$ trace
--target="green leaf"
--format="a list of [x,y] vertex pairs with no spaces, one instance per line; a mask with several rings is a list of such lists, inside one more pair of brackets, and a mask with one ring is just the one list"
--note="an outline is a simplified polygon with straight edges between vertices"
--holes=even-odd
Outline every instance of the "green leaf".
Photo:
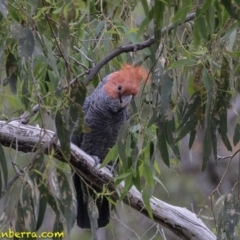
[[218,131],[220,135],[222,140],[228,151],[232,151],[232,147],[227,136],[226,132],[223,132],[221,128],[219,127],[218,126]]
[[171,96],[171,92],[173,84],[173,73],[172,71],[168,71],[162,76],[161,81],[161,100],[160,113],[163,115],[167,112],[169,104],[169,101]]
[[153,177],[156,182],[157,182],[161,185],[168,195],[169,195],[167,188],[165,186],[159,178],[155,175]]
[[194,113],[185,124],[182,128],[180,132],[177,137],[176,136],[175,142],[177,142],[183,138],[184,137],[192,130],[193,130],[198,122],[198,119],[196,115]]
[[154,163],[154,144],[152,140],[149,142],[149,161],[151,164]]
[[115,146],[111,148],[104,160],[101,164],[100,168],[101,166],[101,168],[104,167],[110,163],[110,162],[115,160],[116,158],[117,160],[118,152],[117,145],[113,145]]
[[[56,217],[55,220],[52,232],[55,233],[57,232],[62,233],[64,230],[63,224],[60,218],[61,217]],[[57,240],[64,239],[64,233],[63,235],[57,238]]]
[[219,127],[220,127],[222,132],[225,133],[227,133],[227,111],[225,99],[222,99],[222,103],[219,114]]
[[73,210],[73,193],[70,186],[67,178],[64,172],[61,170],[57,168],[56,172],[57,180],[58,184],[59,182],[59,192],[58,197],[60,201],[59,200],[59,205],[61,212],[65,219],[65,221],[67,228],[67,232],[69,235],[74,224],[76,215]]
[[232,1],[226,0],[221,0],[221,2],[229,14],[229,15],[235,19],[239,20],[240,18],[238,14],[237,13],[236,11],[235,13],[234,7],[231,2]]
[[203,14],[213,5],[214,1],[212,0],[207,0],[209,1],[205,1],[204,0],[203,5],[201,9],[201,14]]
[[149,187],[153,187],[154,186],[153,173],[152,169],[146,164],[145,163],[143,170],[143,175],[145,179],[147,184]]
[[133,175],[131,171],[131,175],[130,173],[129,175],[125,177],[124,182],[124,187],[121,193],[121,195],[119,201],[122,201],[123,199],[129,191],[133,184],[132,177],[133,179]]
[[179,161],[181,159],[180,154],[179,148],[178,147],[175,142],[175,120],[173,116],[172,119],[165,122],[166,127],[165,128],[165,133],[166,139],[168,143],[173,151],[177,159],[178,157]]
[[1,200],[2,192],[2,185],[3,187],[2,180],[2,176],[1,178],[2,174],[1,167],[0,169],[0,198]]
[[3,148],[1,144],[0,145],[0,171],[1,169],[3,174],[1,175],[0,176],[1,179],[1,176],[3,176],[3,178],[5,185],[6,186],[8,182],[8,172],[7,163]]
[[47,206],[47,192],[45,184],[46,184],[45,180],[43,178],[44,172],[46,168],[45,169],[44,158],[44,154],[40,152],[32,161],[31,167],[30,167],[28,172],[29,174],[29,178],[27,178],[30,183],[33,183],[33,187],[36,189],[37,187],[39,190],[39,195],[34,195],[33,199],[34,201],[34,205],[36,216],[36,224],[35,231],[36,231],[41,227],[44,217]]
[[225,91],[223,92],[227,92],[229,89],[230,70],[230,68],[229,63],[226,57],[224,55],[223,58],[221,68],[220,79],[219,84],[219,88],[222,88],[220,89]]
[[155,125],[158,119],[158,112],[156,111],[154,111],[149,121],[147,126],[148,128],[152,126],[154,123]]
[[211,137],[212,141],[213,153],[216,163],[217,161],[217,157],[218,159],[217,152],[217,141],[216,132],[218,121],[217,122],[216,118],[212,118],[211,123]]
[[133,184],[138,190],[139,191],[141,192],[142,188],[141,190],[141,183],[142,181],[140,173],[139,167],[135,170],[134,175],[132,179],[133,183]]
[[126,141],[129,129],[129,122],[127,121],[121,128],[118,135],[117,144],[118,152],[121,159],[124,165],[125,164],[127,163],[126,152]]
[[203,158],[202,171],[204,171],[206,167],[210,157],[212,150],[212,144],[211,131],[210,127],[207,127],[205,131],[203,146]]
[[226,196],[224,201],[224,205],[220,211],[218,218],[218,226],[217,239],[228,239],[237,240],[238,238],[237,230],[239,219],[237,212],[238,213],[239,206],[238,199],[236,195],[232,189]]
[[190,116],[192,119],[192,115],[194,115],[194,114],[201,104],[201,98],[200,93],[198,90],[197,93],[196,91],[192,97],[191,96],[190,103],[188,103],[185,111],[182,112],[185,112],[183,116],[177,129],[179,130],[185,125],[186,125],[187,122]]
[[[213,88],[210,78],[206,69],[204,67],[203,74],[203,80],[205,87],[207,90],[207,98],[205,112],[205,118],[206,130],[210,131],[212,126],[212,105],[214,92],[213,94]],[[209,146],[205,146],[207,143],[206,139],[204,143],[204,148],[206,148],[206,153],[204,153],[203,162],[203,164],[205,167],[209,159],[212,148],[212,141],[211,144],[209,142]],[[206,133],[205,131],[205,138],[208,139],[208,138],[211,139],[211,132]]]
[[67,19],[65,17],[63,12],[59,14],[58,25],[58,33],[62,48],[61,49],[63,54],[66,59],[69,57],[69,51],[70,41],[69,37],[70,33],[69,28],[69,23]]
[[204,86],[208,91],[211,90],[212,86],[213,83],[211,78],[209,74],[207,69],[205,68],[203,68],[202,75],[202,79]]
[[188,66],[192,66],[196,65],[196,60],[190,59],[181,59],[179,60],[178,60],[174,62],[171,63],[169,67],[169,69],[173,69],[180,68]]
[[32,32],[29,27],[25,27],[20,33],[20,35],[18,41],[18,52],[20,57],[30,58],[32,55],[34,50],[35,44],[34,36]]
[[152,196],[154,189],[153,187],[147,187],[143,190],[142,194],[142,198],[146,208],[151,219],[153,219],[152,209],[151,208],[150,199]]
[[54,212],[56,216],[56,218],[59,218],[61,214],[60,210],[57,203],[57,199],[55,199],[55,198],[52,194],[49,188],[46,188],[47,192],[47,197],[48,203]]
[[17,92],[17,84],[18,70],[17,61],[15,57],[12,53],[9,53],[7,57],[6,66],[7,80],[8,84],[9,82],[10,88],[13,94],[16,94]]
[[199,27],[197,27],[202,38],[206,41],[208,40],[208,29],[206,24],[206,20],[203,16],[202,14],[198,14],[200,15],[196,18],[195,19],[194,27],[196,23],[197,26]]
[[184,2],[183,0],[182,8],[176,12],[172,20],[172,23],[176,24],[174,23],[184,22],[187,14],[190,12],[192,5],[192,1],[190,0],[185,0]]
[[68,121],[69,123],[69,116],[67,110],[63,109],[65,110],[58,110],[55,117],[55,121],[57,133],[57,135],[59,139],[61,147],[61,149],[63,152],[66,159],[69,159],[70,155],[70,136],[71,132],[70,131]]
[[175,142],[175,121],[173,116],[172,119],[166,121],[165,123],[166,137],[167,141],[170,146],[174,144]]
[[39,197],[39,209],[37,221],[36,226],[36,231],[41,227],[44,219],[45,213],[47,208],[47,204],[48,192],[45,185],[42,182],[39,187],[40,196]]
[[192,129],[190,133],[189,144],[189,151],[191,149],[195,139],[196,133],[197,132],[195,128],[193,129]]
[[[19,199],[20,194],[19,193],[19,185],[16,184],[15,183],[3,197],[2,200],[5,201],[5,205],[2,207],[4,208],[1,214],[0,223],[1,230],[4,226],[8,226],[12,219],[13,214],[14,216],[15,208]],[[14,196],[16,197],[13,197]]]
[[193,38],[194,42],[193,40],[194,45],[196,48],[200,45],[201,41],[201,36],[199,28],[199,22],[197,20],[200,14],[199,15],[200,11],[198,8],[196,11],[195,21],[194,22],[193,32],[194,40]]
[[147,0],[141,0],[141,1],[143,8],[145,16],[145,18],[147,18],[148,20],[149,14],[149,9]]
[[237,123],[234,131],[233,142],[234,146],[236,146],[240,140],[240,123]]
[[236,4],[240,7],[240,0],[235,0]]
[[99,218],[99,214],[97,206],[97,202],[96,202],[91,195],[88,195],[87,202],[87,206],[88,214],[90,222],[91,228],[92,238],[93,240],[97,240],[97,236],[96,234],[98,227],[98,223],[97,219]]
[[166,138],[164,132],[164,124],[163,119],[160,118],[158,122],[158,128],[157,126],[156,131],[158,142],[158,146],[160,153],[162,157],[163,162],[169,167],[170,167],[170,164],[168,151]]
[[30,85],[28,80],[26,77],[23,81],[22,86],[22,93],[21,91],[22,96],[21,101],[22,103],[25,107],[25,109],[28,109],[30,104],[30,99],[31,95],[29,89]]
[[75,131],[76,133],[80,135],[83,130],[83,128],[84,116],[82,107],[84,103],[86,96],[86,88],[83,84],[79,83],[78,86],[78,87],[71,88],[71,93],[70,97],[71,101],[69,115],[70,113],[70,121],[69,119],[70,130],[72,133],[73,125],[74,127],[78,119],[78,126],[77,133],[75,128]]
[[124,179],[129,176],[132,175],[132,172],[128,172],[128,173],[121,174],[114,178],[116,180],[120,180]]
[[153,9],[153,14],[154,32],[154,36],[157,49],[158,48],[161,42],[161,31],[163,23],[163,19],[165,7],[165,4],[163,2],[156,0],[153,2],[155,3]]
[[31,181],[27,176],[25,172],[25,180],[22,185],[21,189],[20,196],[18,203],[17,210],[17,222],[19,225],[20,226],[28,226],[28,231],[34,231],[36,226],[36,223],[34,201],[33,199],[34,197],[32,193],[34,193],[33,183]]
[[84,119],[84,113],[82,107],[78,103],[74,102],[73,101],[70,105],[69,114],[70,115],[69,122],[69,131],[71,134],[74,130],[74,135],[78,135],[79,136],[85,130]]
[[1,0],[0,3],[0,11],[1,13],[4,17],[6,20],[8,13],[8,1],[6,0]]
[[[216,25],[215,22],[215,10],[216,12],[215,6],[209,6],[211,7],[207,7],[206,11],[205,15],[206,13],[206,21],[208,30],[211,35],[214,34],[215,26]],[[212,2],[210,1],[205,1],[205,3]]]

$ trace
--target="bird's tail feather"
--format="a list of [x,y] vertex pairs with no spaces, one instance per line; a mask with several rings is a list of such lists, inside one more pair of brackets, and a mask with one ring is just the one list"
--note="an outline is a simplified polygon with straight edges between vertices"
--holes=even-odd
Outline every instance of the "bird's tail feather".
[[[92,199],[95,199],[93,191],[89,188],[88,190],[86,184],[82,182],[79,176],[75,173],[74,174],[73,178],[77,196],[77,225],[81,228],[91,228],[90,219],[89,220],[88,209],[88,194],[92,195]],[[109,204],[108,200],[104,197],[102,198],[97,200],[96,207],[97,205],[99,215],[98,222],[98,227],[104,227],[109,223],[110,213]]]

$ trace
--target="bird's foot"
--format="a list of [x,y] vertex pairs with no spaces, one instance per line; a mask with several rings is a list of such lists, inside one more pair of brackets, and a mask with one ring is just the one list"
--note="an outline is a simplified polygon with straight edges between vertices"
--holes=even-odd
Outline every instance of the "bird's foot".
[[98,156],[94,155],[91,155],[91,156],[95,161],[95,168],[101,161]]

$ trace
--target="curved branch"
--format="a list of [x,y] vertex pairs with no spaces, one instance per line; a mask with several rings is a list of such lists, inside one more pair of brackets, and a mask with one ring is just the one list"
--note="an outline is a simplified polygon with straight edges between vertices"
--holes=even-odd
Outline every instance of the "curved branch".
[[[166,203],[156,198],[152,197],[150,200],[150,204],[152,209],[154,221],[166,227],[183,239],[190,240],[216,240],[215,236],[196,215],[185,208],[176,207]],[[11,146],[16,149],[26,152],[35,152],[41,147],[46,154],[54,152],[54,157],[59,160],[67,162],[66,161],[60,150],[60,145],[58,141],[54,141],[55,133],[51,131],[38,128],[28,125],[23,125],[16,121],[8,123],[4,121],[0,121],[0,143],[7,147]],[[111,191],[115,190],[112,174],[106,167],[101,169],[97,168],[94,159],[73,144],[71,144],[71,156],[68,162],[73,166],[77,166],[80,170],[80,174],[87,179],[93,184],[100,187],[105,183]],[[147,210],[144,205],[141,194],[135,187],[132,187],[123,201],[128,205],[145,215],[149,217]],[[121,192],[124,187],[124,183],[122,183],[118,186]],[[118,199],[117,192],[111,196],[116,200]]]
[[[146,48],[151,46],[151,45],[155,43],[155,41],[154,36],[151,37],[143,42],[133,43],[135,44],[129,44],[121,46],[117,49],[113,51],[99,62],[91,69],[87,77],[85,78],[84,83],[86,85],[90,82],[93,77],[97,74],[104,65],[114,58],[123,53],[131,52],[135,52]],[[169,24],[167,27],[163,28],[161,32],[161,36],[163,36],[167,33],[171,32],[173,30],[176,25],[172,24]],[[184,19],[184,23],[193,20],[195,17],[195,12],[188,14],[185,20]],[[180,25],[183,23],[179,22],[178,25]]]
[[104,65],[114,58],[123,53],[131,52],[135,52],[146,48],[150,46],[155,43],[155,41],[154,37],[150,37],[149,39],[143,42],[141,42],[133,44],[129,44],[121,46],[115,50],[113,51],[99,62],[91,69],[87,77],[85,78],[84,83],[86,85],[90,82],[93,77],[97,74]]

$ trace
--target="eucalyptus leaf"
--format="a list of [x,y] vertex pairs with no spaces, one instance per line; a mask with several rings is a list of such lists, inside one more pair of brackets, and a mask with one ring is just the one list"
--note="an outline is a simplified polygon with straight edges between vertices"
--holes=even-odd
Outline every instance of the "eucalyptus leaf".
[[185,127],[189,118],[193,118],[193,116],[196,111],[201,104],[201,98],[200,93],[198,90],[197,93],[196,91],[192,97],[191,97],[190,101],[187,105],[186,110],[185,109],[184,114],[177,129],[178,130],[182,129],[185,124]]
[[34,50],[35,44],[34,36],[32,32],[29,27],[24,27],[20,33],[20,35],[18,41],[18,52],[20,57],[23,57],[28,58],[32,57],[32,55]]
[[158,147],[163,161],[169,168],[170,166],[169,155],[168,151],[166,138],[164,132],[164,125],[165,124],[162,123],[158,124],[158,129],[157,127],[156,131],[158,142]]
[[0,170],[2,170],[2,174],[1,176],[0,174],[0,179],[2,175],[3,177],[4,178],[2,178],[6,187],[7,183],[8,183],[8,171],[7,162],[4,152],[2,145],[0,143]]
[[227,135],[227,133],[222,131],[221,127],[218,127],[218,131],[224,144],[228,151],[232,151],[232,147]]
[[7,18],[8,12],[8,1],[6,0],[1,0],[0,3],[0,10],[1,14],[5,17],[3,18]]
[[207,165],[207,164],[209,161],[212,150],[213,145],[212,147],[211,131],[210,127],[206,128],[204,137],[203,148],[203,156],[202,171],[204,171]]
[[61,146],[62,151],[63,151],[65,157],[67,160],[70,156],[70,135],[71,133],[69,127],[69,114],[66,109],[62,109],[64,110],[58,110],[56,114],[55,121],[57,131],[57,135],[59,139]]
[[177,136],[175,140],[175,142],[177,142],[187,135],[188,133],[194,129],[195,129],[195,127],[198,122],[198,117],[194,114],[193,114],[181,129],[180,133]]
[[240,140],[240,123],[237,123],[234,131],[233,142],[234,146],[236,146]]
[[167,112],[171,95],[171,92],[173,84],[173,76],[172,78],[173,73],[172,71],[168,71],[164,73],[161,79],[161,102],[160,113],[163,115]]
[[7,82],[9,83],[12,93],[15,94],[17,93],[17,86],[18,70],[17,61],[14,55],[10,52],[7,57],[6,66],[7,78]]
[[152,196],[154,188],[152,187],[147,187],[143,190],[142,194],[142,198],[146,208],[147,208],[148,213],[151,219],[153,219],[153,216],[151,207],[150,203],[150,199]]

